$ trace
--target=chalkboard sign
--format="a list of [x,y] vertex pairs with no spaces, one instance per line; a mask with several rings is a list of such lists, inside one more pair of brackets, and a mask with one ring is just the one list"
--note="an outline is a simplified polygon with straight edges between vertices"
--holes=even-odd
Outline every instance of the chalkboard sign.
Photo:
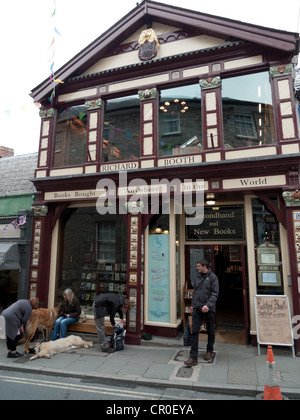
[[295,358],[293,335],[289,303],[288,297],[285,295],[255,295],[255,308],[257,331],[258,353],[260,356],[260,345],[291,346],[293,351],[293,355]]

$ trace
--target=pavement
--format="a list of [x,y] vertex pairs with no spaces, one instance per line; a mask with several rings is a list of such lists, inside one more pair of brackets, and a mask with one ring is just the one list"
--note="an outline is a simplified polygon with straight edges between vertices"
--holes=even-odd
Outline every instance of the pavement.
[[[129,386],[152,386],[162,388],[173,388],[186,389],[195,391],[244,396],[256,396],[264,391],[267,375],[267,347],[261,347],[261,355],[258,356],[257,348],[231,344],[215,343],[215,358],[210,364],[201,360],[205,353],[206,343],[199,341],[199,364],[190,368],[185,367],[184,363],[189,357],[189,348],[183,346],[183,338],[167,339],[155,337],[150,341],[142,340],[142,346],[126,345],[124,350],[109,354],[101,352],[95,335],[80,335],[85,339],[95,341],[95,347],[90,349],[79,349],[55,355],[50,359],[38,359],[30,362],[31,355],[26,355],[18,359],[8,359],[5,339],[0,341],[0,370],[14,371],[68,377],[74,377],[87,380],[96,380],[102,383]],[[291,348],[277,347],[273,349],[278,380],[282,395],[290,399],[300,399],[300,358],[293,358]],[[23,346],[18,346],[18,351],[23,354]]]

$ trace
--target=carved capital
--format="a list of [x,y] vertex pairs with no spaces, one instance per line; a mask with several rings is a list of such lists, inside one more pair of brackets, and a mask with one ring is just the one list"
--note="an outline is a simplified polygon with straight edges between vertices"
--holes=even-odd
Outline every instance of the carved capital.
[[102,100],[103,99],[99,98],[98,99],[86,101],[85,104],[85,108],[88,110],[98,109],[102,108]]
[[270,67],[270,73],[271,77],[275,78],[276,77],[292,75],[293,69],[293,64],[287,64],[285,65],[278,66],[272,67]]
[[44,205],[40,206],[32,206],[31,210],[33,211],[35,217],[39,216],[41,217],[45,217],[47,215],[48,211],[48,207]]
[[157,90],[156,88],[151,88],[153,89],[147,89],[143,91],[140,91],[138,92],[140,100],[142,101],[143,100],[155,99],[157,96],[158,91]]
[[287,207],[300,207],[300,194],[299,190],[295,190],[297,191],[287,191],[282,194],[284,200]]
[[216,76],[218,77],[205,79],[200,79],[200,86],[202,90],[204,90],[216,88],[220,87],[222,83],[222,80],[220,76]]
[[48,108],[50,109],[40,110],[39,114],[40,118],[44,119],[45,118],[53,118],[55,113],[55,109],[53,108]]

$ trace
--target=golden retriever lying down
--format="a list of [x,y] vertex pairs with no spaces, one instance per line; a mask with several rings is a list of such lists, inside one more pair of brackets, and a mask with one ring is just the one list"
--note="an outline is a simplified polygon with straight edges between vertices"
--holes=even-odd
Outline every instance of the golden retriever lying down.
[[94,347],[94,343],[85,341],[80,338],[82,337],[72,335],[71,336],[53,341],[45,342],[41,344],[37,343],[35,347],[35,350],[37,354],[30,358],[30,360],[35,360],[35,359],[44,357],[45,358],[50,359],[53,355],[71,350],[71,349],[86,348]]

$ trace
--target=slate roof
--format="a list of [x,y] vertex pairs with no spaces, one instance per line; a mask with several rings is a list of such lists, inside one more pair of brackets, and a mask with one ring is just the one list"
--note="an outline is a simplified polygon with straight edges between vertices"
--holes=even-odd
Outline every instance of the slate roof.
[[5,158],[0,158],[0,198],[4,196],[11,196],[23,194],[35,193],[36,190],[33,184],[29,179],[34,178],[35,169],[37,168],[38,153],[33,154],[22,155]]

